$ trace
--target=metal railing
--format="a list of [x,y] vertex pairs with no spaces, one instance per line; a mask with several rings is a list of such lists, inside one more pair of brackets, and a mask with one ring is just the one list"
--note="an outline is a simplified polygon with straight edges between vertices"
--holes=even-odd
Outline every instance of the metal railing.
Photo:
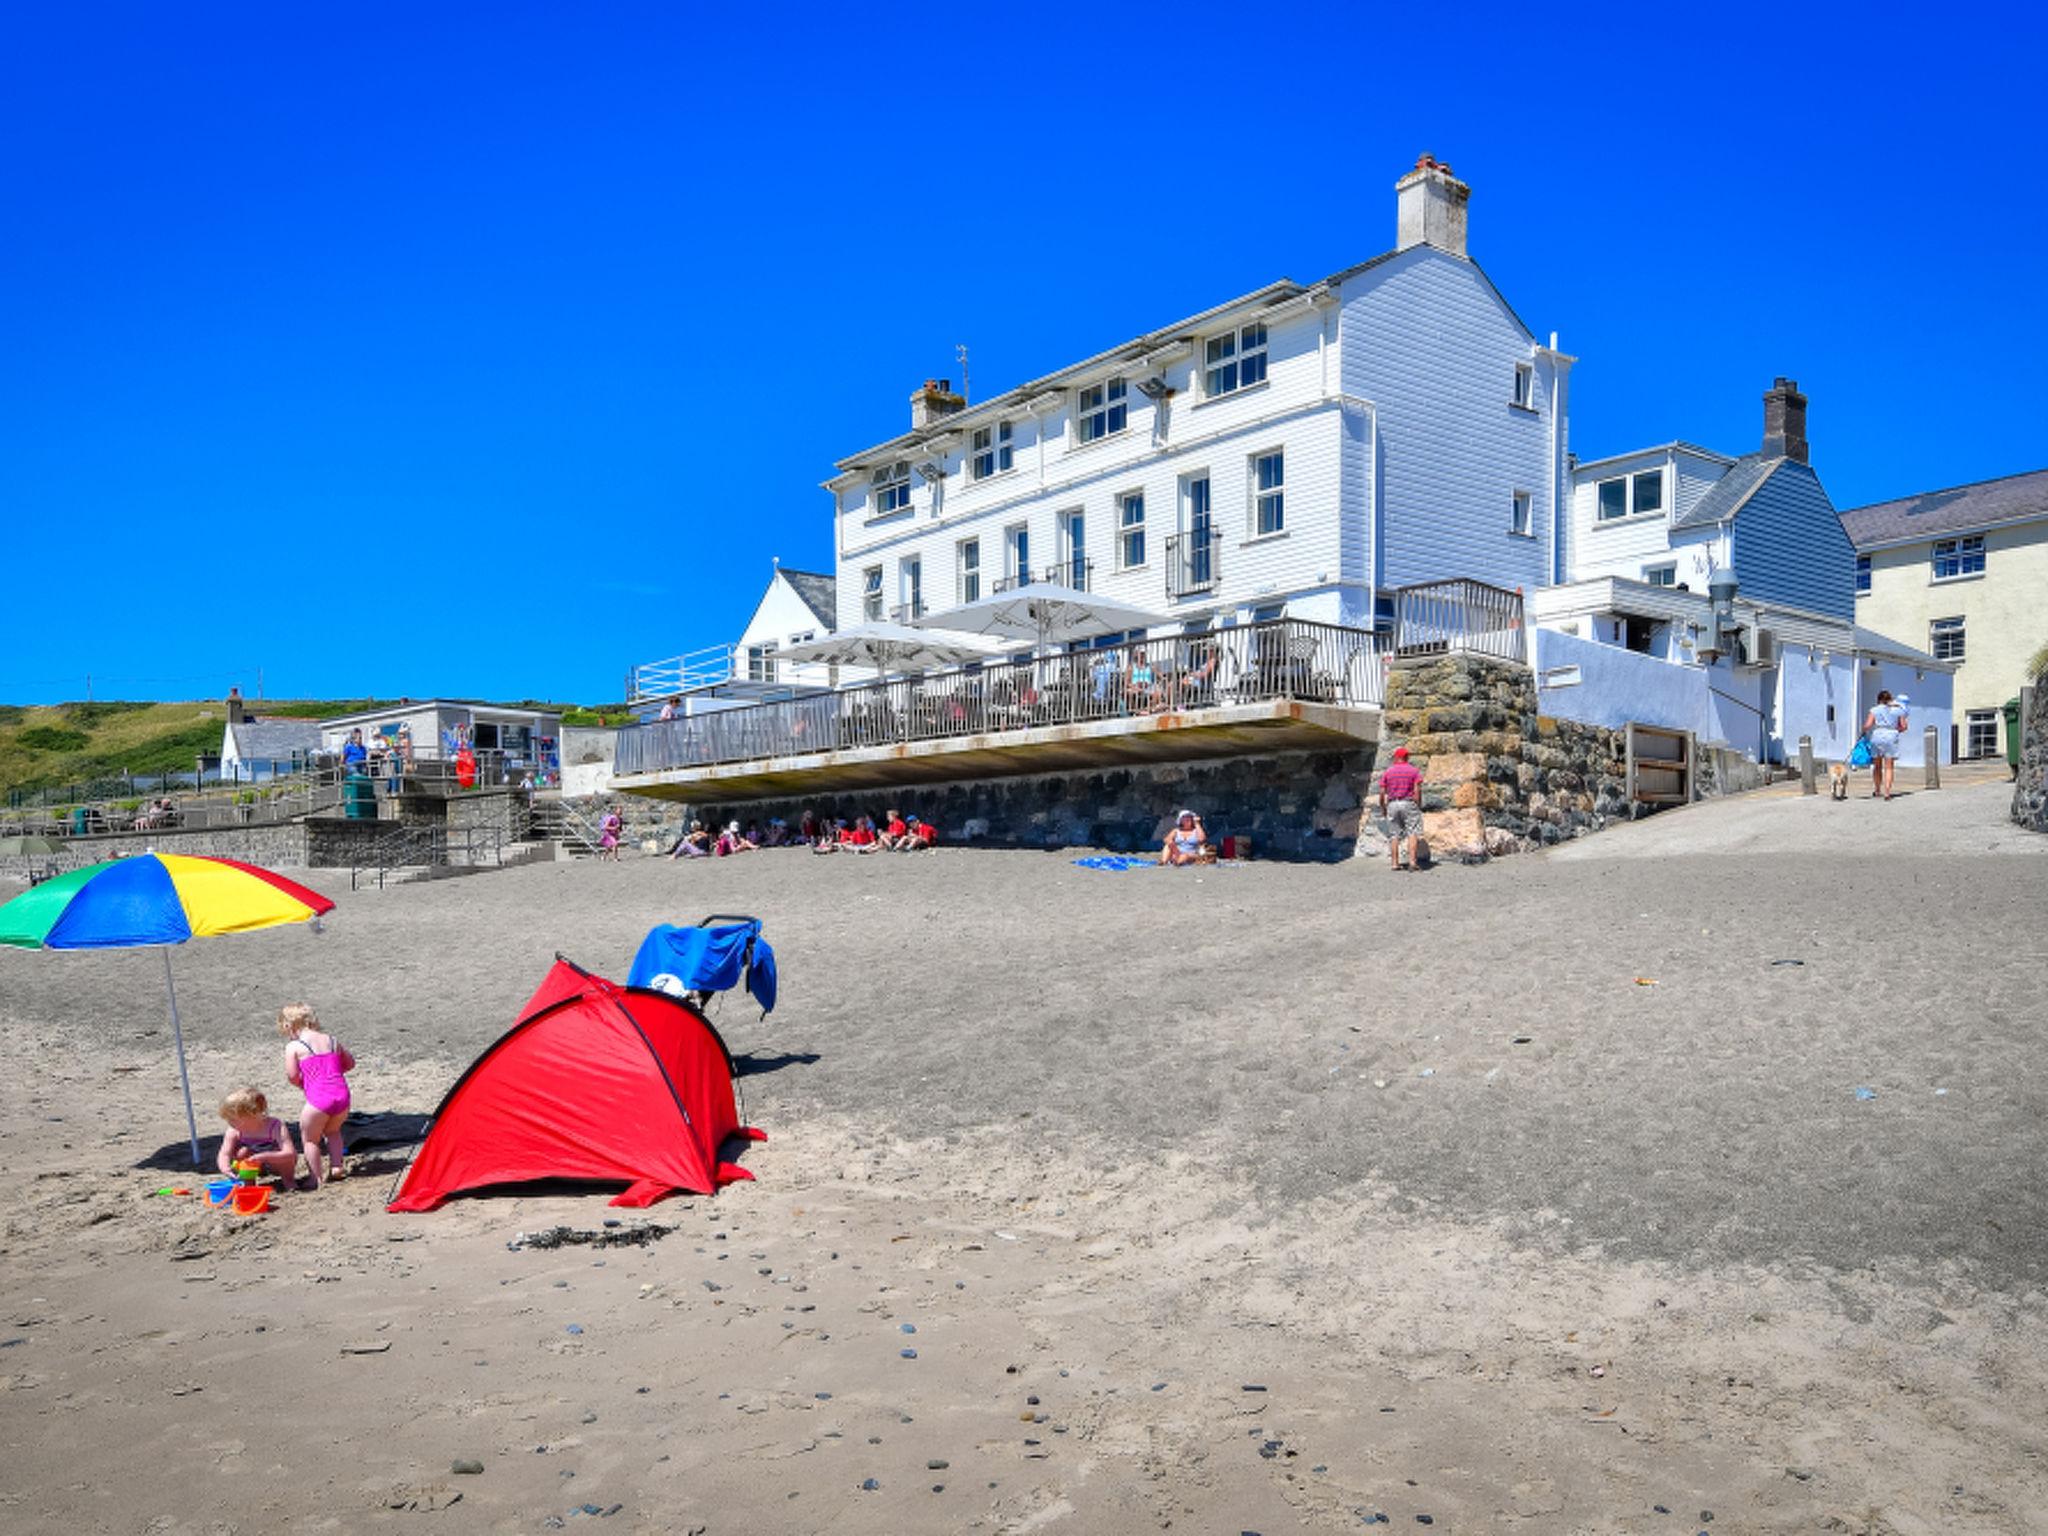
[[702,716],[620,729],[615,772],[630,775],[1122,718],[1167,714],[1278,699],[1356,706],[1378,705],[1383,697],[1385,635],[1294,619],[1268,623],[990,663]]
[[1222,539],[1220,532],[1212,531],[1206,534],[1178,534],[1169,536],[1165,541],[1166,593],[1169,600],[1214,590],[1219,580]]
[[706,647],[661,660],[637,665],[629,670],[626,680],[626,698],[629,705],[677,695],[695,688],[708,687],[730,681],[742,674],[743,660],[737,653],[737,647],[729,643]]
[[1517,662],[1527,661],[1522,592],[1467,579],[1454,579],[1403,586],[1394,590],[1394,655],[1401,658],[1452,653],[1480,654]]
[[443,827],[395,825],[363,839],[351,853],[350,884],[354,891],[370,879],[381,889],[392,876],[402,874],[409,878],[431,877],[436,872],[487,869],[504,865],[507,840],[502,829],[490,826]]
[[920,598],[912,602],[896,605],[889,610],[889,621],[898,624],[910,624],[923,617],[928,611],[928,605]]
[[991,587],[992,594],[1000,594],[1037,582],[1069,587],[1079,591],[1092,591],[1094,563],[1091,559],[1078,558],[1057,562],[1043,568],[1035,575],[1026,570],[998,578]]

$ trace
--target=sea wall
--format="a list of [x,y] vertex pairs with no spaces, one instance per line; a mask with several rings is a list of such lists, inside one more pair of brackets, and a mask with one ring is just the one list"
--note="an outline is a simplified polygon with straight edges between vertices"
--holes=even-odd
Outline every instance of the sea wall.
[[2017,824],[2048,834],[2048,673],[2022,691],[2021,742],[2018,772],[2010,816]]

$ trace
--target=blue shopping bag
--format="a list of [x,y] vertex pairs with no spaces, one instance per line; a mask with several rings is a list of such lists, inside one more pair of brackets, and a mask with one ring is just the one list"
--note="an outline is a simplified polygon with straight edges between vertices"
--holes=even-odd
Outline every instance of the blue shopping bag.
[[1848,760],[1851,767],[1860,769],[1870,767],[1874,761],[1867,735],[1859,735]]

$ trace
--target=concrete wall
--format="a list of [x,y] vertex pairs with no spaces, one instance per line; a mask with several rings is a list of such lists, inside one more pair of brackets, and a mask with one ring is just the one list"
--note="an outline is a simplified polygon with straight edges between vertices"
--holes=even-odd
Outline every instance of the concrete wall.
[[1953,760],[1952,727],[1956,717],[1953,708],[1955,674],[1921,670],[1897,662],[1863,666],[1857,670],[1857,705],[1851,739],[1861,730],[1863,721],[1881,689],[1893,692],[1895,699],[1904,697],[1909,722],[1900,746],[1899,764],[1920,767],[1924,762],[1923,727],[1935,726],[1942,762]]

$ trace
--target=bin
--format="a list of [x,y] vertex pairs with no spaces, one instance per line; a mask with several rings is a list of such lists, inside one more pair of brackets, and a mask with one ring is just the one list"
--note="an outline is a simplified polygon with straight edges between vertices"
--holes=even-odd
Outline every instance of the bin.
[[2020,700],[2016,697],[2005,702],[2003,709],[2005,732],[2005,755],[2014,777],[2017,777],[2020,757],[2021,735],[2020,717],[2021,709]]

